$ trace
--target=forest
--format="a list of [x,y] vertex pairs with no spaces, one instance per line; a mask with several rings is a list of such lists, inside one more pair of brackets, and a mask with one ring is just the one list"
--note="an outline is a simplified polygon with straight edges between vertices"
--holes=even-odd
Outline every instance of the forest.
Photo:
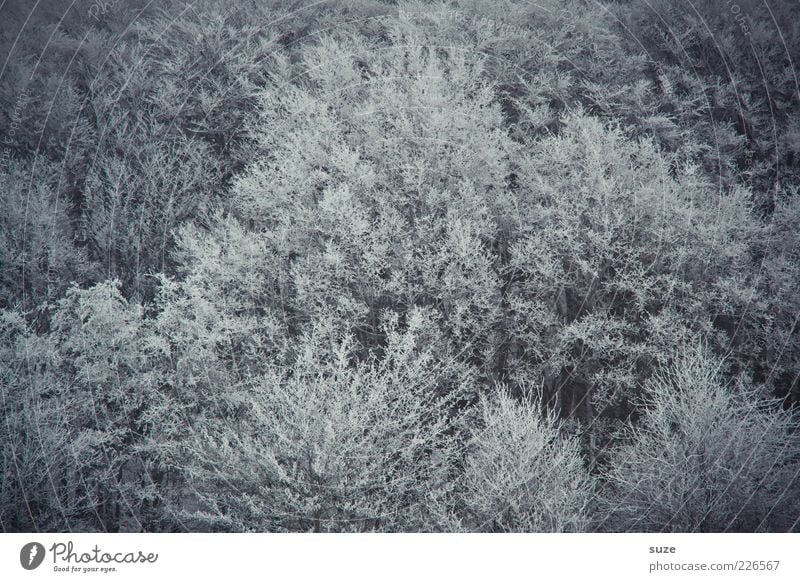
[[0,5],[0,532],[800,532],[800,3],[790,0],[44,0]]

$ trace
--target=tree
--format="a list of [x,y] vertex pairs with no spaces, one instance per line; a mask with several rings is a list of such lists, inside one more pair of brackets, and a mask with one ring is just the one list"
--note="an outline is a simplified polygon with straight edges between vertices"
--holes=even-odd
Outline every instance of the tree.
[[3,447],[2,505],[0,515],[4,528],[15,530],[59,531],[75,528],[81,531],[108,531],[153,529],[148,513],[156,492],[149,472],[156,457],[148,447],[159,421],[151,414],[158,406],[141,342],[141,309],[128,303],[119,293],[118,282],[106,282],[85,291],[73,286],[55,307],[50,332],[37,337],[19,312],[2,312],[2,359],[0,365],[4,421],[0,434]]
[[158,417],[162,400],[156,391],[157,379],[149,359],[143,327],[143,311],[140,305],[126,300],[121,293],[119,281],[106,281],[85,290],[73,286],[59,302],[52,319],[52,328],[46,339],[54,345],[58,359],[49,366],[59,381],[39,395],[45,403],[58,409],[63,420],[59,425],[68,431],[71,442],[61,443],[65,449],[54,449],[53,454],[69,457],[79,450],[83,456],[75,463],[81,481],[70,494],[85,503],[83,519],[91,518],[94,528],[104,531],[155,529],[158,520],[150,515],[157,493],[153,473],[159,458],[152,448],[165,417]]
[[[733,350],[733,359],[743,368],[756,348],[765,307],[752,266],[761,229],[751,212],[748,191],[738,188],[723,193],[715,192],[693,167],[677,165],[649,139],[632,139],[621,129],[580,113],[566,118],[562,134],[532,141],[528,156],[520,157],[517,226],[509,244],[509,265],[504,269],[509,337],[509,377],[520,384],[539,378],[545,382],[545,398],[566,416],[574,416],[599,431],[605,427],[596,418],[621,419],[629,415],[638,386],[688,338],[706,336],[717,351]],[[602,448],[599,440],[589,447]]]
[[687,349],[673,365],[657,374],[646,386],[646,406],[641,421],[629,430],[628,441],[614,450],[604,477],[609,488],[605,496],[607,519],[605,527],[619,531],[724,532],[786,531],[796,529],[800,521],[798,494],[800,487],[800,464],[797,455],[798,438],[796,417],[763,404],[750,386],[724,382],[720,365],[702,348]]
[[428,324],[424,311],[414,310],[405,329],[399,328],[396,315],[385,322],[388,341],[383,358],[360,363],[354,360],[352,338],[338,338],[335,326],[322,322],[293,346],[291,360],[282,366],[274,365],[250,381],[238,410],[220,411],[194,419],[192,435],[186,442],[185,472],[196,512],[184,511],[182,516],[193,528],[258,531],[409,531],[436,528],[435,519],[452,482],[458,450],[451,414],[451,400],[440,385],[447,368],[433,358],[424,341]]
[[[68,214],[68,203],[57,194],[56,184],[57,169],[45,160],[38,160],[34,163],[21,160],[8,160],[0,169],[0,205],[4,210],[0,216],[0,308],[9,309],[20,307],[30,314],[51,307],[69,286],[69,281],[91,279],[97,275],[85,252],[72,244],[74,233]],[[46,316],[39,322],[46,325]]]
[[486,379],[494,375],[500,310],[500,285],[493,246],[502,228],[508,202],[505,187],[516,146],[502,128],[502,114],[494,99],[492,84],[483,81],[483,61],[479,56],[425,46],[426,40],[397,22],[390,31],[396,42],[385,50],[374,51],[374,40],[340,34],[324,37],[317,46],[306,46],[298,76],[263,94],[264,109],[254,136],[261,154],[234,183],[232,197],[233,213],[247,231],[281,261],[277,268],[284,287],[281,308],[290,329],[300,329],[331,310],[367,348],[381,345],[380,311],[389,308],[402,313],[415,306],[431,306],[446,321],[447,338]]
[[579,443],[575,438],[564,434],[562,424],[551,410],[543,414],[541,404],[533,400],[514,400],[503,388],[491,396],[483,396],[467,448],[463,474],[459,480],[459,501],[465,515],[462,527],[468,531],[521,532],[568,532],[585,531],[590,522],[594,483],[584,466]]

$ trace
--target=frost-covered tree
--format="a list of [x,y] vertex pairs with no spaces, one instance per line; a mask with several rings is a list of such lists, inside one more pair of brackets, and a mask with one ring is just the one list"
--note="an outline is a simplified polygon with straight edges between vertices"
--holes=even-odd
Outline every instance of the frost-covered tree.
[[605,498],[607,515],[606,528],[624,531],[711,532],[736,531],[786,531],[799,527],[800,460],[798,456],[797,419],[788,413],[763,405],[749,387],[724,382],[719,364],[701,348],[687,350],[674,365],[653,377],[646,387],[646,405],[642,420],[628,432],[628,442],[616,448],[611,456],[605,478],[609,488]]
[[764,304],[752,266],[760,228],[752,216],[746,190],[715,191],[692,166],[681,166],[649,140],[628,138],[623,131],[582,114],[566,118],[563,133],[532,142],[529,154],[520,159],[517,233],[509,248],[507,306],[510,371],[521,383],[531,378],[544,378],[547,398],[566,414],[591,422],[599,414],[626,417],[638,382],[648,377],[659,363],[664,363],[688,337],[707,336],[717,350],[732,350],[741,365],[757,347],[759,326],[763,321]]
[[566,532],[585,531],[591,519],[591,506],[594,494],[594,483],[585,467],[577,439],[564,435],[561,422],[553,412],[542,413],[540,403],[530,400],[517,401],[500,389],[494,396],[482,398],[480,412],[467,447],[463,474],[460,478],[458,498],[465,516],[461,526],[470,531],[519,532]]
[[403,531],[432,529],[452,486],[459,445],[453,432],[452,399],[440,388],[441,376],[448,369],[433,357],[425,344],[427,322],[423,310],[411,313],[407,328],[400,330],[396,316],[386,321],[387,344],[382,358],[360,363],[354,359],[352,339],[338,337],[334,327],[323,323],[293,345],[290,366],[271,366],[262,375],[252,378],[237,410],[217,410],[194,421],[184,468],[195,512],[184,511],[182,518],[196,527],[231,530],[278,531]]
[[57,168],[45,160],[29,161],[3,159],[0,169],[0,239],[0,309],[19,307],[30,312],[53,305],[68,287],[70,281],[91,279],[96,273],[84,250],[73,246],[74,229],[69,220],[69,202],[57,193]]
[[153,367],[148,360],[140,306],[128,302],[119,292],[119,281],[109,281],[85,290],[73,286],[55,307],[50,332],[42,337],[33,334],[18,312],[3,312],[2,402],[6,421],[3,425],[3,490],[2,519],[12,529],[62,530],[73,528],[102,531],[157,529],[160,518],[152,515],[158,493],[155,477],[160,456],[153,447],[163,421],[169,417],[160,406],[164,403],[155,390]]
[[391,30],[395,45],[379,51],[366,40],[340,36],[323,38],[318,46],[306,48],[298,75],[266,93],[257,139],[263,155],[234,183],[233,212],[281,263],[277,266],[284,290],[281,307],[288,325],[295,330],[330,310],[349,326],[365,347],[381,344],[380,315],[383,309],[409,310],[414,305],[432,306],[444,319],[449,339],[487,377],[492,376],[499,320],[500,288],[493,249],[507,212],[506,182],[515,146],[502,126],[502,116],[491,85],[482,80],[483,61],[474,54],[436,49],[398,24]]

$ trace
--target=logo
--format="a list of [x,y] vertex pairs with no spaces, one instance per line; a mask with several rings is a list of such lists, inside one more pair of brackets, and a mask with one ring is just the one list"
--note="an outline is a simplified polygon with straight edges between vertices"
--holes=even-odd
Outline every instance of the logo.
[[40,566],[45,557],[45,549],[42,544],[35,542],[30,542],[23,546],[20,553],[20,562],[23,568],[27,570],[33,570]]

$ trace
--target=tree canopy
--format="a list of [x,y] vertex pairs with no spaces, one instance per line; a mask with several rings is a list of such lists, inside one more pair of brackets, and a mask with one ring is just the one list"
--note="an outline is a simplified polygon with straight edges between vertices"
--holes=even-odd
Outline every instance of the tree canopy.
[[0,130],[6,137],[0,168],[0,529],[11,531],[800,531],[800,463],[795,410],[800,399],[800,238],[798,90],[793,67],[800,55],[797,3],[777,3],[774,16],[756,2],[740,0],[741,15],[706,2],[662,1],[432,2],[360,0],[319,3],[202,0],[197,2],[127,2],[122,9],[85,18],[90,2],[37,4],[33,17],[3,6]]

